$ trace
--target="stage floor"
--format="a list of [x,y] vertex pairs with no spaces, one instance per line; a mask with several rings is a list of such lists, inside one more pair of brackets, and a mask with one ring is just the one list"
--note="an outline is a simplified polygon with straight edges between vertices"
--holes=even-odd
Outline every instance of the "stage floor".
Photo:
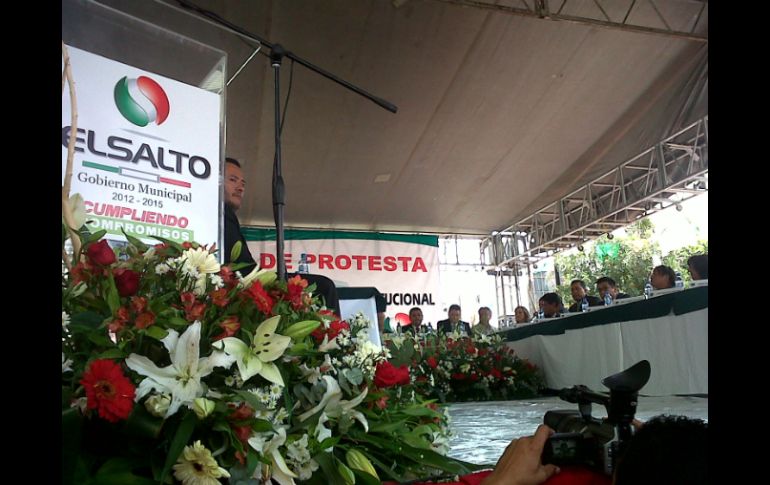
[[[450,441],[450,456],[477,464],[494,464],[513,438],[532,434],[541,422],[546,411],[558,409],[577,409],[577,405],[563,401],[556,397],[529,400],[457,403],[448,406],[451,417],[451,429],[455,435]],[[698,397],[657,396],[653,397],[640,396],[636,418],[643,421],[660,414],[683,415],[708,421],[708,398]],[[606,416],[606,411],[603,406],[593,404],[593,415],[597,417]]]

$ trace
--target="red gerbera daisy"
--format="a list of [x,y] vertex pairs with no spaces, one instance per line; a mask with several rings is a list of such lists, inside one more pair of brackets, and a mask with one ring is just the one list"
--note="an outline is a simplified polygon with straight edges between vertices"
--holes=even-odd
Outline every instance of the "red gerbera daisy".
[[101,359],[92,362],[79,383],[84,386],[86,392],[88,409],[98,409],[99,416],[108,421],[114,423],[128,417],[132,411],[135,394],[135,387],[125,376],[120,366],[109,359]]

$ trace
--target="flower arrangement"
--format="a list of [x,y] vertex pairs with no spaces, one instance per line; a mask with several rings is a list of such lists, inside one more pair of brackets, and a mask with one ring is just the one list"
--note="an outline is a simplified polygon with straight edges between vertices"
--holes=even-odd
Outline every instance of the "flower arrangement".
[[498,335],[485,335],[475,333],[469,337],[454,333],[447,335],[430,333],[416,338],[410,334],[392,336],[387,345],[393,357],[392,362],[408,367],[415,385],[421,393],[442,401],[499,400],[529,398],[536,396],[546,386],[539,370],[526,359],[519,358],[511,348],[506,345]]
[[416,383],[409,370],[389,363],[389,351],[368,341],[364,317],[345,322],[319,304],[307,282],[298,276],[282,282],[273,272],[255,271],[242,277],[238,265],[219,265],[213,247],[167,241],[151,246],[127,235],[128,246],[115,250],[103,239],[104,232],[88,235],[63,228],[63,241],[72,234],[80,241],[62,277],[62,386],[63,482],[68,483],[185,484],[255,484],[272,479],[283,485],[300,482],[342,485],[423,479],[440,474],[465,474],[479,467],[447,457],[448,417],[438,404],[424,396],[425,386]]

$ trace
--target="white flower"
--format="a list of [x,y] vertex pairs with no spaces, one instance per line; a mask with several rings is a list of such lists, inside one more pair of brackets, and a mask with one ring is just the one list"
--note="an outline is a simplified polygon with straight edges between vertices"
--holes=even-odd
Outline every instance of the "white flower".
[[155,256],[155,248],[156,247],[152,246],[144,252],[143,258],[144,260],[148,261],[154,258]]
[[433,439],[431,445],[432,450],[442,455],[446,455],[449,451],[450,448],[449,443],[449,437],[442,433],[438,432],[433,432]]
[[[316,439],[319,443],[323,442],[326,439],[332,437],[332,431],[324,426],[325,423],[328,422],[328,418],[325,413],[321,413],[317,424],[315,428],[314,435]],[[329,447],[323,451],[331,452],[334,447]]]
[[319,465],[312,459],[308,449],[308,435],[306,434],[299,440],[297,440],[286,446],[287,452],[287,458],[299,475],[299,480],[307,480],[312,476],[312,472],[318,469]]
[[213,286],[217,289],[224,287],[224,282],[222,278],[217,274],[209,274],[209,279]]
[[301,439],[295,441],[286,446],[287,452],[286,457],[299,465],[309,461],[311,458],[310,454],[307,448],[308,444],[308,435],[304,434]]
[[145,402],[145,407],[149,413],[156,417],[162,417],[166,414],[171,403],[171,397],[167,394],[155,394],[148,398]]
[[273,424],[276,425],[282,424],[289,416],[289,414],[287,410],[282,407],[276,412],[274,417],[272,419]]
[[360,404],[366,396],[369,388],[364,388],[363,392],[351,401],[341,400],[342,396],[342,391],[337,381],[332,376],[323,376],[326,386],[326,391],[318,405],[299,416],[300,421],[304,421],[321,410],[323,410],[328,417],[338,418],[344,415],[349,415],[360,422],[368,433],[368,423],[364,415],[360,412],[353,409]]
[[[306,381],[311,384],[315,384],[321,377],[320,368],[316,367],[311,369],[307,367],[307,366],[304,362],[299,368],[302,374],[302,379]],[[328,358],[328,354],[324,354],[327,356]]]
[[185,447],[177,462],[173,467],[174,473],[174,477],[181,481],[183,485],[208,485],[219,484],[218,478],[223,477],[230,477],[230,474],[223,468],[219,466],[209,450],[202,445],[200,441],[195,441],[193,445]]
[[162,275],[166,273],[171,269],[169,265],[165,263],[161,263],[155,266],[155,273],[158,275]]
[[318,348],[318,351],[323,352],[327,352],[330,350],[336,350],[340,348],[337,343],[337,339],[335,338],[329,341],[327,333]]
[[68,326],[70,321],[70,318],[68,314],[64,311],[62,311],[62,328],[66,331],[68,330]]
[[147,377],[138,385],[136,392],[136,402],[154,389],[159,392],[166,392],[172,395],[172,402],[165,416],[167,418],[175,413],[182,404],[190,405],[196,397],[200,397],[205,393],[200,379],[209,375],[215,367],[228,367],[235,361],[232,357],[215,350],[210,357],[199,358],[201,325],[200,321],[195,321],[180,337],[177,331],[169,328],[168,335],[161,341],[168,350],[172,364],[163,368],[159,368],[147,357],[133,353],[126,359],[127,367]]
[[67,359],[64,353],[62,351],[62,373],[69,372],[67,371],[72,371],[71,367],[70,367],[73,362],[71,359]]
[[260,324],[255,333],[253,344],[249,346],[240,339],[233,337],[229,337],[217,342],[212,346],[223,350],[227,354],[236,358],[237,363],[241,378],[245,381],[257,374],[272,382],[283,386],[284,383],[279,370],[273,362],[283,355],[292,338],[275,333],[280,317],[277,315],[266,320]]
[[220,266],[215,255],[200,246],[199,248],[191,248],[184,252],[179,258],[182,265],[182,273],[196,279],[195,286],[192,292],[197,296],[201,296],[205,294],[206,284],[206,274],[217,273],[220,271]]
[[299,480],[307,480],[311,478],[313,472],[317,470],[319,467],[318,463],[312,459],[305,464],[298,466]]
[[[248,442],[250,446],[267,458],[271,459],[272,465],[271,469],[272,477],[282,485],[294,485],[294,479],[298,476],[289,469],[283,457],[279,451],[279,447],[285,443],[286,439],[286,433],[285,429],[280,427],[269,442],[265,443],[264,433],[256,433],[264,436],[256,436],[249,438]],[[258,478],[259,474],[254,476]]]

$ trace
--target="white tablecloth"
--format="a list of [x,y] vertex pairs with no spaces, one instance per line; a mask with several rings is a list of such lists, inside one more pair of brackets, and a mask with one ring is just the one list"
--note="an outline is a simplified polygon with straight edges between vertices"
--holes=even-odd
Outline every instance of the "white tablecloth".
[[612,323],[567,331],[560,335],[537,335],[507,343],[521,357],[526,358],[543,370],[548,387],[558,389],[583,384],[596,391],[608,391],[600,382],[603,378],[623,370],[644,359],[651,362],[651,378],[640,394],[659,396],[678,394],[708,394],[708,308],[700,310],[680,315],[672,314],[659,318]]

